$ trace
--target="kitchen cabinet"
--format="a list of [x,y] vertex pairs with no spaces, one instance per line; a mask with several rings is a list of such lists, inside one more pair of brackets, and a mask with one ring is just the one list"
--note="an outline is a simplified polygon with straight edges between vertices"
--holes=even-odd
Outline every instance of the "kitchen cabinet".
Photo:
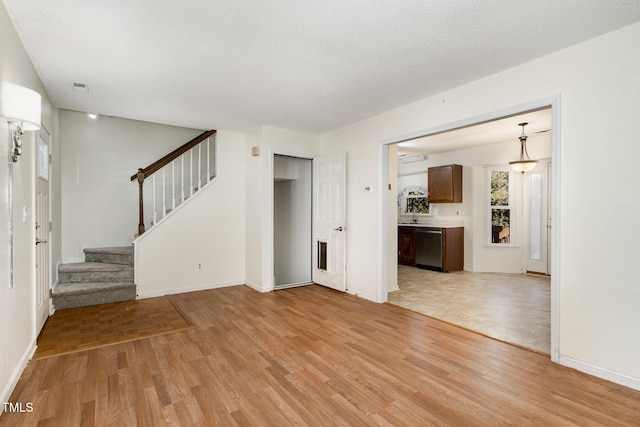
[[462,270],[464,266],[464,227],[398,226],[398,264],[430,269],[446,272]]
[[452,271],[462,270],[464,266],[464,227],[456,227],[454,228],[443,228],[443,245],[442,249],[443,259],[443,270],[447,272]]
[[415,241],[416,227],[398,227],[398,264],[404,265],[415,266]]
[[441,166],[428,168],[428,191],[429,203],[462,203],[462,166],[455,164]]

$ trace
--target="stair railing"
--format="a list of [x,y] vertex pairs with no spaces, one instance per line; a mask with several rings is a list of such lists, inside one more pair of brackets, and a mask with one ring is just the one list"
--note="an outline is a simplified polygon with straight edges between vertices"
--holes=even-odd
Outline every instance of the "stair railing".
[[131,181],[137,180],[139,189],[139,214],[138,235],[142,235],[146,231],[144,207],[145,203],[144,184],[150,176],[152,183],[152,194],[151,198],[152,210],[151,225],[155,224],[209,182],[215,175],[215,146],[211,145],[215,143],[216,130],[210,130],[203,133],[145,168],[139,168],[137,173],[131,176]]

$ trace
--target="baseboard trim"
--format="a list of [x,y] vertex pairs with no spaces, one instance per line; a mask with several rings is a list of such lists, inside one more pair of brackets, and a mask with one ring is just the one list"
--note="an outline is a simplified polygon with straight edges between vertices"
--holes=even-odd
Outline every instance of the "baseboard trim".
[[137,299],[143,299],[183,293],[215,289],[221,288],[242,285],[246,283],[243,281],[233,281],[231,282],[221,282],[212,284],[208,284],[200,285],[192,287],[182,288],[163,290],[151,292],[146,292],[138,293]]
[[392,292],[400,290],[399,286],[396,284],[395,286],[389,287],[388,286],[387,292]]
[[560,364],[597,377],[640,391],[640,379],[603,368],[578,360],[564,356],[560,356],[558,363]]
[[260,286],[256,284],[249,281],[245,281],[244,284],[255,290],[259,292],[264,293],[272,291],[272,289],[264,289]]
[[361,291],[353,290],[347,290],[346,293],[365,299],[376,303],[380,303],[376,296],[360,292]]
[[[29,361],[35,353],[36,349],[36,340],[34,339],[29,345],[23,354],[11,375],[0,396],[1,402],[8,402],[17,384]],[[4,405],[0,405],[0,415],[4,409]]]

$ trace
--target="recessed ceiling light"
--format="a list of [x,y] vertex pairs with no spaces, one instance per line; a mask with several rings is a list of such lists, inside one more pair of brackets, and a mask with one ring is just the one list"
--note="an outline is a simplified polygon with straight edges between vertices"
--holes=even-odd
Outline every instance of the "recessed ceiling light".
[[73,87],[76,91],[83,92],[88,92],[89,90],[89,89],[88,85],[84,83],[75,82],[73,83]]
[[87,113],[88,117],[93,120],[97,119],[98,115],[97,113]]

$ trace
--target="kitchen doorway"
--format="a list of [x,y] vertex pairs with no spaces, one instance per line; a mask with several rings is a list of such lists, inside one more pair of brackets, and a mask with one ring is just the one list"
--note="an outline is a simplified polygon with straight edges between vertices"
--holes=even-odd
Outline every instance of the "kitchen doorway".
[[[521,263],[522,273],[529,271],[540,273],[540,277],[534,279],[541,279],[542,285],[542,293],[547,295],[541,300],[544,300],[542,309],[548,313],[548,317],[544,333],[548,338],[546,346],[532,346],[525,343],[512,342],[513,344],[518,345],[551,355],[552,360],[556,360],[555,350],[554,325],[553,319],[555,315],[553,308],[554,294],[555,290],[551,276],[550,257],[550,250],[552,238],[550,231],[550,223],[549,222],[551,215],[547,214],[546,210],[551,211],[551,200],[553,193],[553,187],[550,183],[551,163],[551,154],[558,149],[557,142],[554,142],[554,138],[551,126],[547,129],[542,129],[536,130],[537,134],[547,133],[550,141],[550,150],[546,160],[539,163],[539,168],[544,168],[542,174],[546,173],[546,176],[540,176],[532,180],[522,180],[523,184],[528,186],[526,200],[523,191],[521,194],[520,206],[522,218],[522,225],[519,232],[517,245],[522,248]],[[476,217],[471,223],[472,232],[470,238],[477,238],[483,234],[478,228],[482,226],[483,221],[478,219],[484,212],[482,206],[475,206],[470,209],[471,215]],[[478,265],[478,256],[472,249],[471,252],[465,251],[466,258],[471,259],[470,266],[465,265],[465,269],[472,270],[459,272],[469,278],[477,274],[470,271],[482,271],[484,270],[474,270],[474,267]],[[534,206],[531,197],[533,185],[537,185],[539,190],[543,191],[547,201],[543,201],[540,205]],[[458,127],[452,125],[451,130],[461,128],[472,130],[476,124],[483,124],[500,118],[499,116],[488,120],[479,120],[475,123],[466,123]],[[490,274],[498,274],[497,278],[493,278],[493,282],[505,282],[505,286],[511,286],[506,282],[509,282],[509,275],[514,273],[502,273],[498,271]],[[403,282],[407,272],[401,270],[407,268],[404,266],[397,266],[398,276],[398,286],[403,290]],[[537,107],[529,111],[548,110],[552,117],[553,113],[552,107],[555,101],[544,107]],[[424,154],[425,160],[430,154],[415,152],[404,154],[413,160]],[[426,284],[436,282],[438,278],[444,278],[444,276],[435,276],[430,278],[422,278]],[[541,219],[537,225],[532,225],[531,219],[536,212],[540,215]],[[492,336],[479,328],[475,329],[467,324],[459,326]],[[436,314],[430,313],[425,313],[457,325],[456,321],[442,317]],[[473,176],[472,185],[478,184],[477,179],[483,175],[476,171]],[[488,164],[492,164],[491,160],[483,159],[479,159],[475,165]],[[516,318],[505,322],[526,324],[527,322],[521,319]],[[409,300],[413,299],[414,307],[419,303],[417,294],[408,298]],[[509,118],[517,120],[516,116],[523,113],[505,115],[503,118]],[[466,147],[467,154],[474,151],[479,152],[478,148],[472,148]],[[388,297],[389,302],[395,303],[394,298],[390,297],[394,293],[392,289]],[[537,232],[544,236],[537,240],[532,235]],[[445,310],[451,306],[443,299],[443,306]],[[529,258],[537,258],[539,262],[533,263],[529,262]],[[447,131],[443,131],[439,127],[438,136],[444,135]],[[426,133],[421,136],[417,135],[409,140],[418,139],[429,133]],[[496,161],[495,163],[507,165],[508,161]],[[512,155],[514,161],[517,157],[517,150]],[[410,308],[411,310],[422,312],[419,308]],[[443,210],[439,206],[435,205],[436,211]],[[528,277],[530,275],[522,274],[516,276]],[[395,217],[391,212],[390,214],[391,221]],[[460,299],[464,299],[464,295],[459,295]],[[505,339],[493,336],[494,338],[506,340]],[[467,241],[465,245],[468,243],[469,235],[467,235]],[[557,117],[553,117],[554,124]],[[389,150],[390,154],[396,150]],[[421,167],[414,163],[414,167]],[[444,274],[430,272],[430,274]],[[528,110],[524,109],[520,111],[526,112]],[[538,192],[536,196],[540,196],[540,192]],[[478,273],[479,276],[486,273]],[[480,317],[478,323],[482,323]],[[533,249],[535,245],[537,252]],[[482,158],[482,153],[478,155]],[[499,249],[494,249],[494,251],[499,251]],[[514,133],[513,128],[510,132]],[[547,253],[540,252],[545,250]],[[457,163],[453,161],[450,163]]]

